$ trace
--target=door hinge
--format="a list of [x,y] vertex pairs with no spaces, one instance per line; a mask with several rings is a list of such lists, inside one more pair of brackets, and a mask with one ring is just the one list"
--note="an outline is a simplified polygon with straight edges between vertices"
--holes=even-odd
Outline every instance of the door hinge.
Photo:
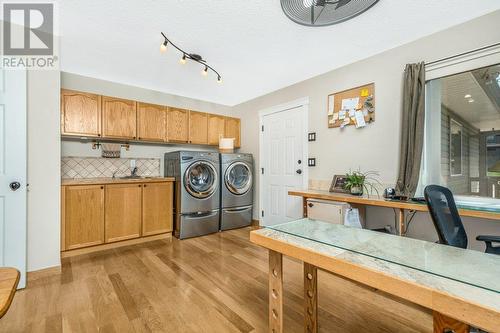
[[261,131],[264,132],[264,125],[261,126]]
[[262,210],[261,213],[261,217],[264,217],[264,210]]
[[261,168],[261,174],[264,174],[264,168]]

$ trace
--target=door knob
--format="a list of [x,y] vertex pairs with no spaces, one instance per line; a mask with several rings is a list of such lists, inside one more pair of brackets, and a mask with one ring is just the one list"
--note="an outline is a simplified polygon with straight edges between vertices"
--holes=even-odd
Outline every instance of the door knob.
[[301,173],[302,175],[302,171],[303,170],[300,169],[296,170],[296,173],[300,175]]
[[19,182],[15,181],[16,182],[11,182],[9,185],[10,189],[13,191],[14,191],[18,190],[21,186],[21,184]]

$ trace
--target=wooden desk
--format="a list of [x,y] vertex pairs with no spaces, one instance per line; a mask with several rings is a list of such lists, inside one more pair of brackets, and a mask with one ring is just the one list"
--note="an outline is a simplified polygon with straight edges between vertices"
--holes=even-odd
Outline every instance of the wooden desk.
[[14,296],[20,278],[20,274],[18,270],[14,268],[5,267],[1,267],[0,270],[0,318],[2,318],[6,313],[10,306]]
[[[355,196],[348,194],[338,193],[334,193],[326,191],[312,190],[297,190],[293,191],[289,191],[288,194],[294,196],[299,196],[303,198],[303,216],[307,218],[307,199],[310,198],[349,203],[354,207],[360,209],[360,215],[365,216],[364,210],[365,206],[373,206],[397,209],[398,213],[398,232],[400,236],[406,233],[405,217],[405,211],[415,211],[428,212],[428,207],[424,204],[409,202],[385,200],[385,199],[375,196],[365,197],[367,196]],[[462,216],[482,218],[487,219],[500,220],[500,213],[467,209],[459,209],[459,214]]]
[[[446,329],[452,329],[457,333],[469,333],[469,324],[492,333],[500,331],[500,287],[497,280],[490,280],[490,276],[498,273],[498,267],[489,271],[489,267],[496,266],[500,259],[490,255],[469,250],[458,249],[407,238],[396,237],[366,230],[345,227],[312,220],[290,222],[308,224],[313,230],[312,235],[324,235],[328,237],[339,234],[339,230],[331,230],[327,228],[347,228],[349,232],[358,233],[351,238],[356,240],[365,238],[368,232],[368,244],[384,243],[384,247],[392,245],[395,249],[399,249],[399,257],[406,258],[418,252],[415,248],[429,249],[433,256],[437,255],[445,262],[450,255],[455,259],[453,269],[462,265],[469,268],[479,261],[482,263],[476,268],[479,274],[487,273],[488,281],[495,291],[447,278],[421,270],[398,264],[330,245],[323,242],[301,237],[289,232],[267,228],[250,232],[250,240],[254,243],[269,249],[269,332],[279,333],[286,331],[283,327],[283,283],[282,254],[304,261],[304,332],[318,332],[317,283],[317,268],[382,291],[388,294],[424,307],[433,311],[434,325],[434,333],[446,332]],[[380,238],[379,242],[371,238]]]

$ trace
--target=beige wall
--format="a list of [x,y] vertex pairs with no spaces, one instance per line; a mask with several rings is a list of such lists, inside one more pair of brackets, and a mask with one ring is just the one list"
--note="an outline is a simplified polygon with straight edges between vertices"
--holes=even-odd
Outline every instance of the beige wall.
[[[259,144],[258,111],[304,97],[309,97],[309,132],[317,132],[317,141],[309,144],[309,155],[316,158],[317,166],[309,169],[309,179],[329,181],[334,174],[342,174],[350,169],[375,170],[380,172],[380,178],[383,183],[392,184],[396,181],[399,155],[403,68],[406,63],[425,61],[431,61],[495,43],[500,42],[500,31],[497,26],[500,21],[500,10],[493,13],[371,57],[241,104],[234,107],[235,115],[242,118],[242,147],[240,151],[253,153],[258,166]],[[352,126],[344,129],[328,129],[326,103],[328,94],[358,86],[371,82],[375,82],[376,121],[362,129],[356,129]],[[413,236],[434,240],[435,234],[426,215],[412,222]],[[392,211],[368,209],[369,225],[393,223]],[[474,226],[470,236],[482,231],[495,231],[500,234],[500,222],[480,221],[467,222],[465,224]],[[258,216],[258,207],[254,211],[254,219]],[[257,188],[255,202],[258,203],[258,192]]]
[[[169,94],[160,92],[103,80],[78,75],[70,73],[61,72],[61,84],[62,88],[77,90],[116,97],[163,105],[166,105],[211,113],[226,115],[230,115],[232,111],[230,107],[217,104]],[[164,153],[181,149],[186,150],[215,150],[206,146],[184,145],[165,145],[143,144],[131,144],[129,151],[122,150],[122,156],[133,158],[160,158],[162,163]],[[92,150],[90,142],[80,141],[65,141],[62,142],[61,149],[62,156],[100,156],[101,150]],[[160,171],[163,175],[163,163]]]

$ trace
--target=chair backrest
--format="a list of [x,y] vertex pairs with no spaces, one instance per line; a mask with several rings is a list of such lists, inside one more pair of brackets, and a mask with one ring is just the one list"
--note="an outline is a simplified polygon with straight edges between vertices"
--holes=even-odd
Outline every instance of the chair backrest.
[[437,185],[429,185],[424,190],[424,194],[430,214],[439,237],[440,243],[462,248],[467,248],[467,236],[452,194],[448,188]]

